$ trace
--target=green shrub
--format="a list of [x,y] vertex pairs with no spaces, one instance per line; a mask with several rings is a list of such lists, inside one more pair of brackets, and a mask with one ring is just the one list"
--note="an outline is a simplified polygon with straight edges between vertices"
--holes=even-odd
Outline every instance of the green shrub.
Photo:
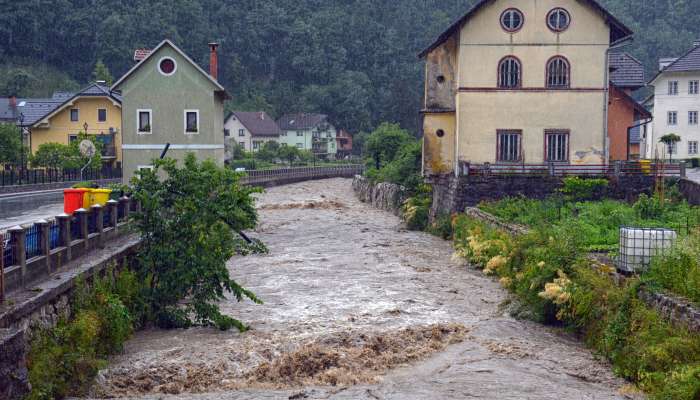
[[663,255],[653,259],[649,270],[643,277],[644,281],[651,285],[684,297],[696,304],[700,305],[700,236],[696,233],[680,240],[671,251]]
[[576,177],[568,177],[563,180],[563,185],[561,192],[571,201],[581,201],[592,200],[602,195],[604,190],[606,189],[609,183],[608,183],[607,179],[595,179]]
[[453,236],[453,227],[452,216],[445,214],[443,214],[436,217],[434,222],[427,227],[427,232],[433,235],[441,238],[445,240],[451,240]]
[[402,216],[409,230],[413,230],[422,231],[427,229],[429,221],[429,215],[432,202],[432,188],[428,185],[420,185],[416,194],[406,200],[402,207]]

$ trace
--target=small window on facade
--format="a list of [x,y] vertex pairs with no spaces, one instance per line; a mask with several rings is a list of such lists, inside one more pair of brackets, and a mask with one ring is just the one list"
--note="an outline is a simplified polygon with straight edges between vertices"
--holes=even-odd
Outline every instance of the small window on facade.
[[239,129],[239,132],[238,133],[239,137],[244,137],[245,135],[245,129]]
[[185,132],[192,134],[199,132],[199,126],[198,111],[194,110],[186,110],[185,113]]
[[297,136],[300,137],[304,136],[304,133],[300,131],[298,133],[297,131]]
[[256,150],[260,149],[261,144],[262,143],[258,141],[254,141],[253,144],[253,149]]
[[98,122],[106,122],[107,118],[107,110],[105,109],[98,109]]
[[297,148],[302,149],[303,149],[304,145],[303,143],[297,143]]
[[226,137],[230,137],[230,130],[228,129],[224,129],[224,136]]
[[499,88],[519,88],[521,84],[521,68],[520,63],[516,57],[506,57],[499,63],[499,71],[498,84]]
[[568,88],[570,85],[570,69],[568,61],[562,57],[554,57],[547,63],[547,88]]
[[565,131],[549,131],[545,133],[545,160],[548,162],[569,162],[569,133]]
[[698,153],[698,141],[689,141],[688,144],[688,154],[691,155],[697,155]]
[[569,13],[565,9],[561,8],[555,8],[548,13],[547,20],[547,24],[550,29],[555,32],[560,32],[564,31],[569,27],[571,20]]
[[671,143],[668,143],[666,147],[666,150],[669,155],[673,154],[677,154],[677,143],[675,142]]
[[669,81],[668,84],[668,94],[671,95],[678,95],[678,81]]
[[70,119],[72,122],[76,122],[79,121],[79,110],[77,109],[71,109],[70,112]]
[[77,141],[78,137],[78,135],[70,135],[68,136],[69,144],[74,142]]
[[669,111],[668,113],[667,120],[667,124],[670,125],[677,125],[677,121],[678,113],[675,111]]
[[159,70],[163,75],[167,75],[167,76],[171,75],[175,72],[176,68],[176,64],[174,60],[173,59],[168,57],[163,57],[160,61],[158,65]]
[[698,111],[689,111],[688,116],[688,124],[691,125],[698,125]]
[[502,13],[500,21],[502,28],[508,32],[515,32],[521,29],[523,25],[524,21],[523,14],[519,10],[514,8],[511,8],[506,10]]
[[517,162],[521,161],[521,131],[505,131],[498,131],[497,138],[497,162]]
[[138,133],[151,133],[151,110],[138,110]]
[[244,150],[245,148],[245,142],[239,142],[239,144]]
[[700,81],[696,80],[689,82],[689,94],[697,95],[700,91]]

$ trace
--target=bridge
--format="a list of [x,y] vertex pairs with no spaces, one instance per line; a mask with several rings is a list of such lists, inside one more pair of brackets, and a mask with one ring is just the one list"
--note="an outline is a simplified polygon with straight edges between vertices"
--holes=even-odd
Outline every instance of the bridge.
[[248,323],[252,329],[244,334],[200,328],[177,331],[148,330],[137,332],[122,354],[112,359],[93,386],[92,398],[224,398],[229,399],[326,398],[340,399],[481,398],[523,399],[523,394],[536,399],[584,398],[599,399],[623,399],[618,390],[624,383],[572,338],[535,323],[516,320],[508,316],[502,306],[508,295],[494,280],[453,260],[451,244],[425,233],[405,231],[397,217],[358,201],[348,178],[304,181],[270,188],[257,202],[261,221],[253,235],[269,245],[269,255],[232,258],[228,264],[231,277],[257,294],[266,304],[237,303],[233,298],[220,303],[223,311]]

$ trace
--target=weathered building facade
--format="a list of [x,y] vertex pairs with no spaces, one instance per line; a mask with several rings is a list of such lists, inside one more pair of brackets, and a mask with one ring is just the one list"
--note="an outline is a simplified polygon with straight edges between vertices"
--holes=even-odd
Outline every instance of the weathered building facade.
[[632,32],[595,1],[559,0],[485,0],[479,2],[464,16],[449,28],[430,46],[419,55],[425,59],[424,146],[424,173],[429,175],[459,171],[459,163],[533,164],[538,163],[603,164],[608,160],[607,130],[608,53],[611,47],[630,37]]
[[211,44],[210,73],[206,72],[169,40],[164,40],[112,86],[112,90],[121,92],[122,100],[124,181],[128,182],[138,169],[151,167],[154,159],[158,159],[168,142],[170,146],[167,156],[182,161],[187,153],[192,152],[201,160],[210,159],[224,165],[224,102],[229,96],[222,85],[217,82],[217,44]]

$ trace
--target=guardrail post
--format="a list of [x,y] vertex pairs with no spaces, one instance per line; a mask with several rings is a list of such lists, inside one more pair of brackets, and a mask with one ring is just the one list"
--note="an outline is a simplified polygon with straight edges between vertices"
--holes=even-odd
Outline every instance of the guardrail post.
[[56,217],[59,227],[59,239],[60,245],[66,248],[66,261],[71,260],[72,257],[71,252],[71,244],[72,240],[71,233],[71,216],[64,213],[57,216]]
[[16,226],[8,230],[9,234],[10,232],[14,259],[15,260],[15,264],[21,266],[21,283],[24,287],[26,276],[26,232],[24,228],[20,226]]
[[89,234],[88,225],[88,220],[89,214],[87,210],[83,208],[78,209],[74,212],[77,216],[81,234],[83,241],[83,246],[87,252],[89,248],[88,243]]
[[130,200],[128,197],[124,196],[119,199],[119,206],[122,207],[123,211],[124,219],[125,221],[128,220],[130,211]]
[[96,204],[91,207],[91,212],[95,218],[95,228],[98,235],[98,248],[104,248],[103,217],[103,208],[100,204]]
[[110,214],[109,226],[113,227],[115,231],[116,231],[118,223],[118,208],[119,204],[118,201],[114,200],[115,199],[111,199],[107,202],[106,207],[110,210]]
[[39,227],[39,243],[41,254],[45,257],[47,270],[48,274],[50,275],[52,271],[51,265],[50,252],[50,226],[48,221],[43,219],[34,223]]
[[682,178],[686,178],[687,175],[686,174],[687,170],[686,172],[687,167],[686,162],[681,162],[680,165],[680,177]]

